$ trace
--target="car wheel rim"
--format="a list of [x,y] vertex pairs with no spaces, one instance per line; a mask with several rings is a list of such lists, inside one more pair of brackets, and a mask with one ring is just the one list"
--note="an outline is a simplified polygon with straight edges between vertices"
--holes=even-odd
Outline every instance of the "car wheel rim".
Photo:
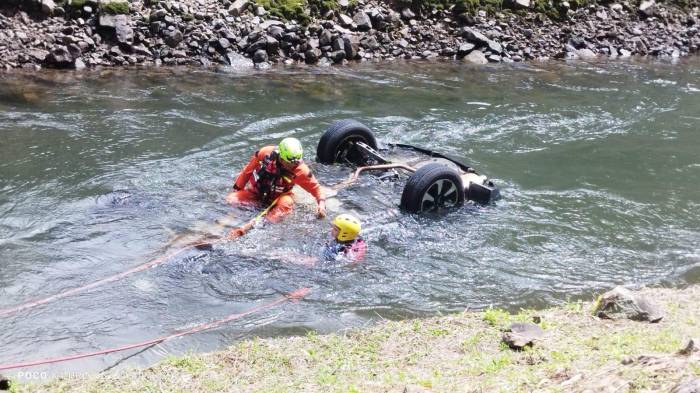
[[442,208],[448,208],[457,205],[459,199],[458,188],[454,182],[448,179],[440,179],[430,185],[424,194],[421,201],[421,212],[433,211]]

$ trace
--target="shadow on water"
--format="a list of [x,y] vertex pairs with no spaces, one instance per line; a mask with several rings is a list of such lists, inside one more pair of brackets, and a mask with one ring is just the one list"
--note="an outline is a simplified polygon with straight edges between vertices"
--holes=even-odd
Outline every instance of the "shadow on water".
[[[494,206],[467,205],[439,218],[384,214],[397,208],[404,181],[388,182],[368,177],[340,193],[329,206],[330,214],[351,211],[363,220],[370,249],[364,263],[356,266],[324,264],[309,268],[292,255],[317,256],[328,236],[329,221],[313,219],[314,205],[310,196],[298,191],[296,211],[281,224],[265,226],[234,242],[216,245],[212,251],[190,250],[172,260],[118,282],[0,320],[0,338],[5,362],[88,351],[155,337],[254,306],[301,287],[314,289],[307,299],[242,319],[202,334],[168,342],[129,358],[124,364],[149,364],[172,352],[215,349],[240,338],[304,333],[310,329],[329,332],[379,321],[495,306],[513,309],[544,306],[571,298],[590,297],[592,293],[618,284],[684,285],[698,282],[698,241],[700,233],[700,162],[697,155],[700,96],[697,59],[679,64],[622,62],[483,67],[421,63],[296,70],[249,74],[180,69],[124,70],[8,76],[0,88],[0,264],[0,309],[101,279],[161,256],[165,246],[178,236],[196,237],[208,232],[219,234],[254,217],[255,211],[229,208],[223,201],[235,174],[258,147],[291,135],[302,139],[314,174],[327,186],[346,179],[348,168],[314,164],[315,146],[324,128],[340,118],[357,118],[372,128],[382,143],[397,142],[426,146],[466,161],[501,186],[503,198]],[[113,366],[122,358],[116,355],[57,365],[55,371],[96,370]]]

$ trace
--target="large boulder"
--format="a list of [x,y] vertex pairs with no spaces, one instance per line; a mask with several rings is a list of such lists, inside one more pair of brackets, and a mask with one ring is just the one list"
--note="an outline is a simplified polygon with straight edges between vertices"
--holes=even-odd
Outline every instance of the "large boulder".
[[633,292],[623,287],[617,287],[612,290],[607,292],[602,295],[594,311],[594,315],[601,318],[614,320],[627,319],[638,321],[647,321],[653,323],[659,322],[663,318],[663,314],[659,307],[655,305],[643,296],[634,294]]
[[118,24],[128,25],[128,16],[121,14],[116,15],[112,14],[100,14],[98,21],[98,27],[105,30],[111,31],[113,32]]
[[467,55],[475,49],[475,45],[471,43],[463,43],[458,47],[457,55],[461,58]]
[[638,9],[639,9],[640,14],[646,17],[651,17],[655,15],[656,13],[656,4],[654,0],[646,0],[641,2]]
[[229,14],[234,16],[238,16],[242,14],[244,10],[248,7],[249,3],[249,0],[236,0],[228,9]]
[[346,59],[351,60],[356,59],[358,56],[360,45],[360,41],[358,36],[352,35],[347,34],[342,37],[344,46],[345,56]]
[[175,30],[169,30],[165,33],[164,42],[169,46],[173,48],[177,47],[184,37],[181,31],[177,29],[173,29]]
[[132,28],[128,24],[124,23],[117,23],[115,27],[115,36],[118,43],[126,45],[132,45],[134,41],[134,32]]
[[263,49],[259,49],[254,52],[253,57],[253,62],[256,63],[260,63],[267,62],[268,60],[268,56],[267,52]]
[[373,28],[372,27],[372,23],[370,17],[363,11],[359,11],[354,15],[353,20],[356,25],[358,30],[361,31],[368,31]]
[[55,1],[51,0],[41,0],[41,8],[43,13],[47,15],[51,15],[53,14],[56,7]]
[[531,346],[537,341],[541,339],[544,335],[544,331],[537,325],[532,323],[513,323],[502,336],[502,341],[508,345],[511,349],[520,350],[526,347]]
[[486,64],[489,62],[484,53],[479,50],[472,50],[468,55],[464,57],[464,60],[475,64]]
[[321,50],[318,48],[312,48],[307,50],[304,54],[305,54],[305,59],[306,63],[313,64],[314,64],[318,61],[322,54]]
[[479,46],[487,45],[490,40],[485,35],[474,29],[465,26],[462,30],[462,36],[469,41]]
[[66,46],[57,46],[53,48],[45,59],[45,63],[48,65],[59,68],[72,68],[74,63],[74,58],[73,56]]

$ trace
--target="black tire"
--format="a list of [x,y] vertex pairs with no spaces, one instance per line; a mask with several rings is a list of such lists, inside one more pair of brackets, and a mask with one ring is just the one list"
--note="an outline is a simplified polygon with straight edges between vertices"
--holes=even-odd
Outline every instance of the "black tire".
[[446,208],[461,206],[464,202],[464,190],[461,179],[456,171],[444,165],[436,163],[432,163],[421,167],[409,177],[403,191],[401,199],[401,208],[410,213],[421,213]]
[[374,136],[368,127],[357,121],[350,119],[336,121],[326,130],[320,139],[317,148],[317,161],[323,164],[330,164],[349,161],[351,163],[357,165],[363,165],[362,159],[361,155],[352,148],[353,142],[359,141],[363,142],[374,149],[377,149],[377,143]]

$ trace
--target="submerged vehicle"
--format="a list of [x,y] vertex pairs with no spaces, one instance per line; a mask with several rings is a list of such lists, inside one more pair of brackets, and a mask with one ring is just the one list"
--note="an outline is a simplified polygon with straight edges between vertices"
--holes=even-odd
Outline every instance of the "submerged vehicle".
[[491,204],[500,197],[499,189],[485,176],[479,174],[471,167],[451,157],[423,148],[405,144],[389,143],[384,147],[380,148],[372,131],[365,125],[355,120],[348,119],[335,122],[326,130],[320,139],[317,148],[317,162],[324,164],[344,164],[356,168],[349,178],[335,187],[337,189],[355,183],[362,172],[378,172],[381,179],[397,180],[404,171],[410,174],[403,189],[400,205],[401,209],[409,213],[425,213],[462,205],[466,201],[472,201],[479,204]]

